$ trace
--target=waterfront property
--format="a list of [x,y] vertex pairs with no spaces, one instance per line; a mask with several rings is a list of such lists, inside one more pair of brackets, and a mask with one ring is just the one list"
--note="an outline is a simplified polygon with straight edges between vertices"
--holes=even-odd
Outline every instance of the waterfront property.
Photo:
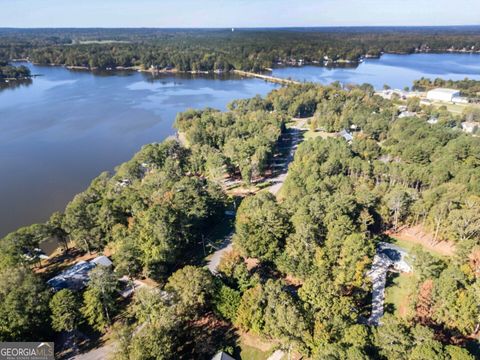
[[47,284],[52,287],[55,292],[64,289],[68,289],[78,291],[86,287],[89,280],[89,274],[91,270],[97,266],[102,266],[109,267],[113,265],[109,258],[105,256],[100,256],[90,261],[81,261],[63,271],[63,272],[47,281]]
[[[111,169],[128,159],[146,143],[157,142],[173,134],[172,124],[177,113],[192,108],[214,107],[222,110],[230,100],[265,94],[282,85],[271,83],[259,78],[241,78],[237,75],[203,76],[166,74],[155,76],[149,73],[105,71],[98,76],[93,73],[56,67],[44,67],[23,63],[35,74],[42,74],[27,84],[0,90],[0,143],[2,178],[0,185],[0,237],[26,224],[45,221],[53,211],[61,210],[72,197],[87,186],[93,178],[103,171]],[[384,54],[380,59],[367,59],[356,68],[330,68],[315,66],[273,69],[272,78],[283,77],[282,84],[290,83],[289,77],[299,82],[306,80],[327,84],[336,81],[343,84],[356,83],[369,83],[381,90],[386,83],[393,88],[402,89],[421,77],[454,79],[480,79],[480,55],[466,54],[433,54],[397,55]],[[401,97],[416,93],[395,90]],[[128,182],[120,182],[118,187],[127,186]]]

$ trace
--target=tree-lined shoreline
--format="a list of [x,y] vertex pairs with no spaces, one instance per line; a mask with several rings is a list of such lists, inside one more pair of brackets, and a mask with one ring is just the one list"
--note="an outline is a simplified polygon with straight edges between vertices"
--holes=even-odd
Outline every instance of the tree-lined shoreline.
[[325,29],[312,29],[308,31],[300,31],[280,29],[254,29],[233,31],[222,29],[199,30],[178,29],[38,29],[34,32],[27,29],[0,29],[0,57],[8,60],[26,58],[35,63],[61,65],[93,69],[135,68],[152,71],[203,72],[227,72],[233,69],[258,72],[280,65],[295,66],[310,64],[322,66],[341,66],[358,64],[363,58],[378,57],[384,53],[401,54],[447,52],[476,53],[480,52],[480,29],[476,27],[456,28],[404,28],[392,33],[391,28],[372,28],[344,29],[340,31]]

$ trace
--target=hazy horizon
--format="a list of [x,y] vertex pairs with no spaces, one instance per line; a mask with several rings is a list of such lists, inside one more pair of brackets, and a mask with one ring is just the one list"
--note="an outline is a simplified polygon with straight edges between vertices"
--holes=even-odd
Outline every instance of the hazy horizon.
[[100,2],[93,0],[84,0],[80,2],[66,2],[62,0],[44,0],[39,4],[39,0],[0,0],[1,11],[0,16],[0,24],[6,28],[141,28],[257,28],[322,27],[346,27],[371,26],[375,27],[396,26],[408,27],[413,26],[459,26],[480,25],[480,2],[473,0],[459,0],[454,3],[447,0],[392,0],[387,2],[380,0],[345,0],[341,2],[334,0],[298,0],[293,4],[287,0],[174,0],[157,1],[153,0],[104,0]]
[[480,24],[463,24],[461,25],[455,24],[449,25],[353,25],[337,26],[333,25],[319,26],[273,26],[229,27],[206,27],[190,27],[186,26],[182,27],[161,27],[139,26],[56,26],[48,27],[16,26],[0,26],[0,29],[23,29],[27,30],[44,29],[147,29],[170,30],[196,29],[205,30],[258,30],[277,30],[314,29],[384,29],[389,28],[402,29],[429,28],[433,29],[438,28],[480,28]]

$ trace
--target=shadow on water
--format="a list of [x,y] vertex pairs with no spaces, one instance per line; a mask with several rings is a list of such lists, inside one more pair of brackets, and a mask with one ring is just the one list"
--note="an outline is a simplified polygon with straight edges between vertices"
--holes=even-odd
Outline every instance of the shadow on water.
[[0,91],[18,88],[31,86],[33,81],[32,79],[20,79],[18,80],[9,80],[8,82],[0,80]]

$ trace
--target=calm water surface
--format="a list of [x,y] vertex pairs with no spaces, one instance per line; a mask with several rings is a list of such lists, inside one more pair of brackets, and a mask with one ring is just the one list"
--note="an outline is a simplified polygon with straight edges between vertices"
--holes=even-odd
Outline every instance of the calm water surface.
[[385,83],[394,88],[402,89],[406,86],[412,86],[413,81],[422,77],[460,80],[466,78],[480,80],[480,54],[429,54],[395,55],[386,54],[379,59],[367,59],[356,68],[330,68],[315,66],[307,66],[299,68],[275,68],[272,75],[285,78],[290,78],[300,81],[309,81],[327,84],[338,80],[343,84],[356,83],[354,84],[370,83],[377,89],[381,89]]
[[61,67],[41,67],[29,65],[33,73],[43,75],[33,79],[31,85],[0,90],[0,237],[20,226],[46,220],[53,211],[62,210],[73,195],[85,189],[93,178],[105,170],[111,170],[117,165],[131,158],[144,144],[161,141],[175,132],[172,126],[176,113],[191,108],[212,107],[222,109],[233,99],[253,97],[257,94],[265,95],[277,86],[257,79],[226,79],[179,77],[169,76],[154,80],[149,74],[134,72],[105,76],[78,71],[69,71]]
[[[135,73],[96,75],[87,72],[69,71],[60,67],[40,67],[29,65],[34,74],[44,75],[34,79],[30,85],[0,90],[0,237],[20,226],[46,220],[53,211],[62,210],[73,195],[85,189],[92,179],[104,170],[111,170],[117,165],[129,159],[144,144],[161,140],[175,132],[172,126],[176,113],[189,108],[212,107],[222,109],[233,99],[266,94],[277,86],[257,79],[217,79],[202,77],[193,78],[168,76],[156,80],[147,74]],[[356,68],[339,68],[331,69],[312,66],[275,69],[273,75],[323,83],[338,81],[344,83],[370,83],[379,89],[385,84],[398,88],[412,85],[413,80],[423,77],[461,79],[467,77],[480,80],[480,55],[456,54],[420,54],[408,56],[385,55],[380,59],[367,60]]]

